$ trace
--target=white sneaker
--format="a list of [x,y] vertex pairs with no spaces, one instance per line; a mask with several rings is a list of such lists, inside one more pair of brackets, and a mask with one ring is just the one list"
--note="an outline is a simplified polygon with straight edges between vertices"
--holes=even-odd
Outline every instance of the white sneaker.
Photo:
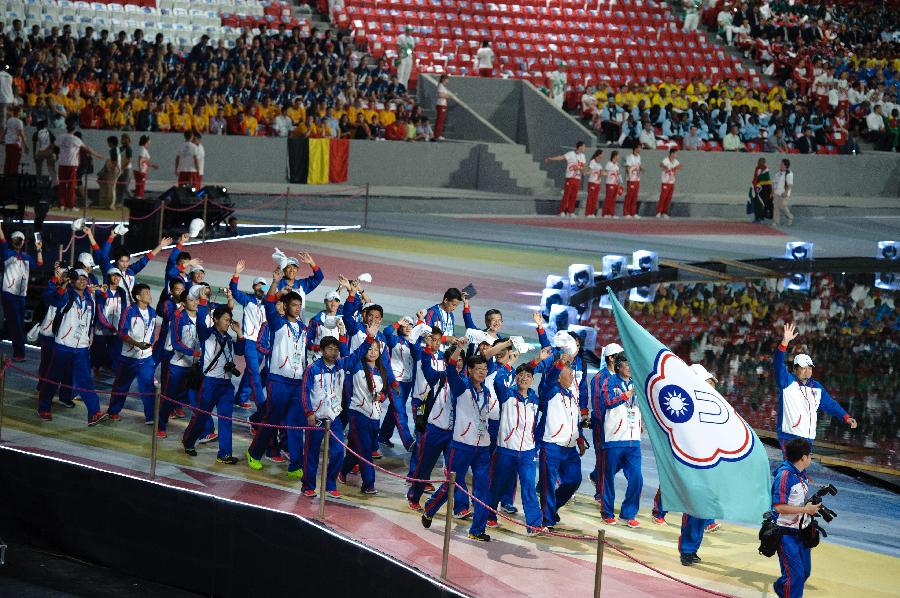
[[668,219],[670,219],[670,215],[668,214],[663,214],[663,218]]
[[586,217],[590,219],[592,219],[596,218],[596,215],[594,214],[588,214]]
[[635,214],[634,217],[636,219],[640,219],[643,217],[638,214]]
[[614,215],[610,218],[615,219],[619,219],[619,216],[615,215]]
[[634,218],[630,215],[627,215],[623,216],[624,218],[629,219]]
[[560,215],[559,216],[563,218],[564,218],[568,215],[564,212],[562,212],[558,214]]
[[662,214],[658,213],[656,214],[656,218],[662,218]]

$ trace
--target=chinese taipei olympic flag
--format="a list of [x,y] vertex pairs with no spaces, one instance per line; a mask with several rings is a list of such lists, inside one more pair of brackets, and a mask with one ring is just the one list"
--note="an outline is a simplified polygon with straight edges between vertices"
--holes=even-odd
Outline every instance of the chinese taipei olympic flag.
[[691,370],[689,366],[630,317],[613,293],[608,292],[622,344],[628,359],[642,417],[651,442],[659,473],[663,505],[666,510],[687,513],[700,518],[721,519],[758,523],[764,513],[771,508],[770,496],[771,482],[768,459],[763,445],[748,424],[716,390]]

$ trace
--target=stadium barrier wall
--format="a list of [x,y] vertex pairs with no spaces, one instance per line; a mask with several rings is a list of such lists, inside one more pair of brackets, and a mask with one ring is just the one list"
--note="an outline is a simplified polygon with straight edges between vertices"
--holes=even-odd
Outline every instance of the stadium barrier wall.
[[[517,173],[507,173],[497,161],[487,154],[485,144],[472,142],[436,143],[409,143],[378,141],[353,141],[350,145],[349,183],[405,187],[441,187],[500,192],[515,195],[521,192],[514,178]],[[789,155],[795,177],[794,196],[822,197],[814,203],[824,206],[853,204],[841,198],[900,198],[900,161],[894,153],[870,152],[855,156]],[[208,135],[202,140],[206,150],[205,180],[228,183],[287,183],[288,165],[287,143],[285,139]],[[676,183],[675,204],[694,195],[736,202],[746,199],[756,160],[765,156],[773,173],[783,155],[684,151],[679,153],[679,159],[684,165]],[[553,118],[552,111],[561,116],[545,98],[534,98],[523,92],[523,103],[532,107],[521,111],[518,118],[526,120],[526,131],[517,133],[533,140],[529,146],[536,163],[545,157],[565,151],[578,139],[587,139],[582,133]],[[150,174],[151,180],[175,180],[175,152],[184,139],[177,133],[150,133],[152,160],[161,166]],[[655,199],[660,179],[658,164],[665,155],[663,151],[647,150],[642,153],[644,167],[641,200]],[[105,151],[107,136],[122,133],[117,131],[83,130],[85,141],[97,151]],[[552,175],[562,176],[564,166],[554,161]],[[520,82],[497,81],[499,90]],[[140,133],[130,132],[134,147]],[[26,157],[29,172],[33,169],[30,155]],[[103,166],[95,160],[95,173]],[[29,139],[33,130],[26,132]]]
[[[479,113],[458,97],[450,90],[446,122],[452,133],[448,135],[455,140],[477,141],[495,143],[514,143],[509,135],[498,129],[496,121]],[[437,77],[433,75],[419,74],[417,81],[417,102],[431,113],[436,101]]]
[[210,596],[242,596],[283,595],[286,588],[324,590],[326,584],[337,583],[342,595],[363,595],[375,598],[401,596],[455,596],[459,594],[381,554],[340,537],[306,519],[291,514],[227,500],[38,455],[0,448],[0,529],[7,538],[116,569],[123,573]]

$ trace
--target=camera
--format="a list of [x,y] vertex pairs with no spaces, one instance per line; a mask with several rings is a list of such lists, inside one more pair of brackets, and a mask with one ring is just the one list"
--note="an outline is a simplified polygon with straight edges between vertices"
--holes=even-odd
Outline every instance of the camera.
[[837,513],[822,504],[822,498],[828,495],[835,496],[839,490],[832,484],[827,485],[822,487],[807,500],[807,504],[813,504],[820,505],[819,513],[815,516],[821,516],[826,523],[830,523],[833,519],[837,517]]
[[241,376],[241,373],[236,366],[234,362],[226,362],[223,367],[224,371],[231,376],[237,377]]

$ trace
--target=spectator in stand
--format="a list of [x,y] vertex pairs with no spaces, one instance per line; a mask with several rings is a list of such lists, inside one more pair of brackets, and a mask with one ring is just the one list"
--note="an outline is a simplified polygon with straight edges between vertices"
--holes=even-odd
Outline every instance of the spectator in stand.
[[690,33],[696,30],[699,25],[700,17],[700,10],[703,6],[703,0],[682,0],[682,4],[685,10],[685,15],[682,30],[683,33]]
[[413,66],[413,53],[416,43],[416,39],[412,36],[413,30],[412,26],[406,25],[404,33],[397,36],[397,58],[396,62],[397,68],[397,77],[399,82],[403,87],[408,89],[408,84],[411,74]]
[[889,151],[900,151],[900,110],[894,107],[891,111],[890,117],[885,118],[885,138],[887,147],[883,148]]
[[818,144],[814,135],[811,127],[806,127],[803,132],[803,135],[796,141],[796,146],[800,154],[815,154],[818,149]]
[[434,141],[434,132],[430,124],[428,117],[422,116],[416,126],[416,141]]
[[774,133],[766,138],[765,151],[769,153],[787,153],[790,149],[790,148],[784,137],[783,131],[780,129],[776,129]]
[[4,175],[9,176],[18,174],[19,166],[23,152],[27,155],[28,151],[28,147],[25,141],[24,128],[24,124],[18,117],[20,112],[18,106],[12,106],[7,109],[8,117],[5,122],[3,137],[5,149]]
[[280,137],[287,137],[293,129],[293,122],[287,114],[287,108],[282,107],[279,116],[276,117],[273,123],[273,129],[276,135]]
[[724,151],[744,151],[744,145],[740,137],[738,127],[737,125],[733,125],[729,128],[729,132],[724,136],[723,143],[723,147]]
[[356,122],[353,127],[352,138],[358,140],[368,140],[372,138],[372,134],[368,124],[366,123],[364,114],[358,113]]
[[158,165],[152,162],[149,149],[151,142],[149,135],[142,135],[139,140],[139,149],[137,157],[138,165],[134,172],[135,185],[134,196],[139,199],[144,199],[145,187],[148,176],[149,169],[158,169]]
[[[227,128],[227,121],[224,114],[224,109],[218,108],[215,115],[210,120],[209,129],[209,133],[213,135],[225,135]],[[292,127],[293,129],[293,122]]]
[[490,41],[487,39],[483,39],[481,45],[481,46],[477,51],[474,58],[473,65],[481,77],[491,77],[493,72],[493,61],[495,56],[493,51],[490,46]]
[[442,74],[439,79],[436,91],[435,112],[436,110],[436,120],[434,128],[434,140],[439,141],[444,139],[443,134],[448,106],[449,90],[446,88],[450,77],[446,74]]
[[698,131],[698,127],[695,125],[691,125],[688,134],[683,137],[682,142],[682,149],[690,151],[695,151],[702,150],[704,142]]
[[385,139],[391,141],[401,141],[406,139],[406,122],[405,117],[401,116],[385,128]]

